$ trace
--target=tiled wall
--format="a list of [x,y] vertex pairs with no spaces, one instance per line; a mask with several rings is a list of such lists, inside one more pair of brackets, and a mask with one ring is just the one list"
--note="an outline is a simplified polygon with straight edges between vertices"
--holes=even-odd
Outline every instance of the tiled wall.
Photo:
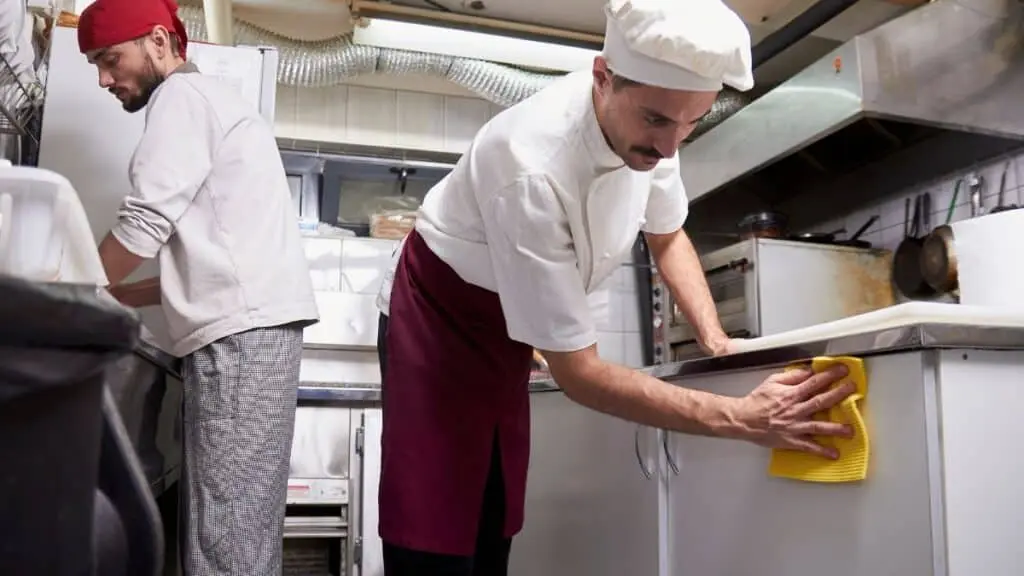
[[[407,85],[408,89],[348,84],[318,88],[309,88],[279,85],[276,97],[275,130],[279,138],[440,152],[461,153],[467,148],[476,132],[502,108],[488,101],[422,80],[410,78],[398,85]],[[396,86],[394,80],[385,86]],[[421,89],[434,87],[435,91]]]
[[[380,78],[356,84],[316,88],[278,87],[275,126],[278,137],[315,141],[460,153],[466,149],[479,128],[502,109],[498,106],[472,96],[453,85],[428,78]],[[380,248],[379,241],[367,239],[315,239],[306,243],[316,290],[376,294],[387,259],[379,260],[374,254],[390,253],[391,247]],[[642,364],[640,328],[633,268],[624,266],[590,299],[598,327],[598,348],[601,356],[611,361],[637,367]],[[304,363],[304,377],[322,379],[336,370],[327,363],[328,354],[310,352],[310,361]],[[346,353],[353,357],[344,370],[361,378],[379,378],[379,373],[365,355],[357,362],[359,353]]]
[[[321,315],[321,322],[316,327],[319,337],[329,339],[344,332],[347,338],[360,340],[364,344],[372,344],[376,338],[376,331],[374,302],[397,241],[361,238],[305,238],[306,253]],[[617,271],[602,288],[589,297],[598,330],[598,350],[603,358],[617,363],[638,367],[642,364],[640,326],[633,268],[624,266]],[[379,371],[375,352],[305,350],[302,374],[303,381],[324,382],[369,383],[379,382]],[[352,312],[353,307],[363,311]]]
[[606,360],[632,367],[641,367],[643,363],[641,337],[641,328],[634,268],[629,266],[621,266],[601,288],[590,295],[590,303],[593,315],[597,325],[599,355]]
[[[376,339],[376,320],[375,299],[397,242],[388,240],[361,238],[307,238],[303,240],[321,318],[320,323],[314,326],[320,338],[326,340],[343,336],[349,340],[372,346]],[[304,349],[300,379],[305,382],[334,383],[379,383],[380,375],[376,352],[370,350],[360,351],[316,350]],[[353,325],[357,333],[351,333]]]
[[[826,232],[844,227],[850,235],[873,215],[880,217],[862,238],[878,246],[894,250],[898,246],[904,235],[905,202],[908,197],[913,201],[916,195],[928,192],[931,198],[931,227],[945,223],[947,213],[957,180],[973,173],[979,174],[984,181],[982,205],[987,208],[996,206],[1003,170],[1008,168],[1003,203],[1020,205],[1024,200],[1024,151],[1013,155],[1002,157],[959,173],[951,174],[937,180],[920,184],[836,218],[824,219],[807,230]],[[965,181],[961,186],[951,221],[957,221],[970,217],[970,192]]]

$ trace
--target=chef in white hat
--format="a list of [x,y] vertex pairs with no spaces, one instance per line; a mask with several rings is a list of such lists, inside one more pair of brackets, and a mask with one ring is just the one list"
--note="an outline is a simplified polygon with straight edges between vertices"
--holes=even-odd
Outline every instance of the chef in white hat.
[[593,409],[650,426],[687,433],[713,435],[834,457],[836,453],[814,441],[813,436],[850,435],[847,426],[813,420],[813,414],[836,404],[852,392],[850,383],[830,389],[843,375],[843,368],[815,375],[801,370],[773,375],[746,398],[724,397],[688,389],[601,359],[587,297],[625,261],[639,232],[644,232],[659,271],[708,354],[728,354],[731,343],[722,330],[696,253],[683,228],[688,205],[679,171],[677,149],[714,102],[724,83],[743,91],[753,87],[749,33],[742,20],[719,0],[612,0],[608,3],[605,47],[589,71],[571,74],[499,115],[483,127],[451,173],[426,195],[414,229],[403,243],[380,297],[381,319],[379,347],[383,382],[383,459],[379,507],[386,575],[505,575],[511,539],[522,527],[529,448],[528,382],[533,348],[541,351],[556,382],[570,399]]

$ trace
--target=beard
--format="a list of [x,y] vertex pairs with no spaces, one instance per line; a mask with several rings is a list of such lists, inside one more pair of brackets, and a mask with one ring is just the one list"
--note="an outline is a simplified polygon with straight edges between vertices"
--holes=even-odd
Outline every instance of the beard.
[[138,78],[137,83],[139,87],[139,94],[123,101],[123,109],[130,113],[133,113],[145,108],[153,94],[160,84],[165,80],[165,76],[160,75],[156,70],[151,58],[146,54],[145,68]]

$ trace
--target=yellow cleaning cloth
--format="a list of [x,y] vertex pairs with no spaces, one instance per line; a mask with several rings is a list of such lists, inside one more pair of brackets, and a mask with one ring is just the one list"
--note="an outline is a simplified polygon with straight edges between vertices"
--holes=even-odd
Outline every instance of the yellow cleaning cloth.
[[[860,481],[866,477],[869,458],[869,437],[857,404],[867,396],[867,377],[862,359],[850,357],[816,357],[810,365],[815,374],[841,363],[849,369],[847,379],[854,381],[857,390],[835,407],[815,415],[815,420],[826,420],[849,424],[855,429],[853,438],[829,437],[816,438],[821,444],[835,447],[840,454],[837,460],[829,460],[812,454],[778,449],[773,450],[769,468],[769,475],[803,481],[834,483]],[[796,369],[802,366],[789,366],[787,370]]]

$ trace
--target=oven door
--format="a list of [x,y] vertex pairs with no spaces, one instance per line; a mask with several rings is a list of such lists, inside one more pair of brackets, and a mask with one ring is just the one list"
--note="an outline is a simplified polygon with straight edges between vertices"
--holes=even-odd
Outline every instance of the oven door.
[[350,554],[352,543],[350,530],[351,518],[350,492],[353,430],[352,411],[349,407],[314,402],[300,399],[297,406],[288,484],[287,504],[284,535],[284,574],[344,576],[351,571]]
[[[756,334],[755,318],[754,285],[755,280],[750,259],[740,258],[705,271],[710,292],[723,328],[727,334]],[[690,324],[672,297],[666,292],[666,298],[669,305],[665,307],[666,339],[670,345],[697,341],[697,331]]]
[[317,509],[307,511],[306,515],[288,515],[285,520],[283,550],[283,576],[347,576],[349,572],[348,552],[349,542],[347,507],[342,507],[335,510],[342,513],[335,515],[330,511]]

